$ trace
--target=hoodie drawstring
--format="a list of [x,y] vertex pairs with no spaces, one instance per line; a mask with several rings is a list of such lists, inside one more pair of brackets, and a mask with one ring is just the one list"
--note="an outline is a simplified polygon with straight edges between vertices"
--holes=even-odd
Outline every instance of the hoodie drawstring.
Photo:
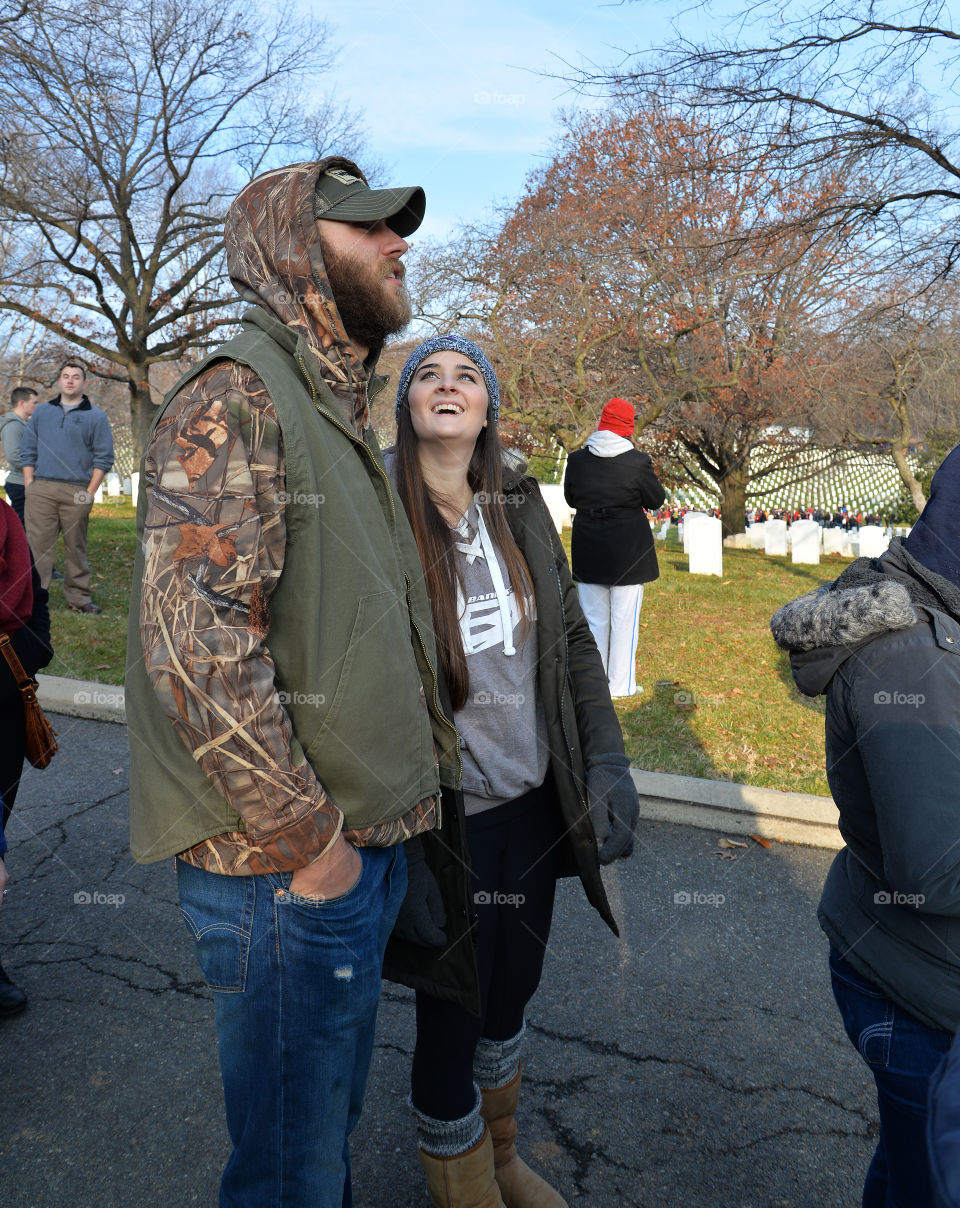
[[[471,564],[479,557],[483,557],[487,563],[498,604],[503,636],[503,654],[510,657],[517,652],[513,642],[513,622],[508,593],[497,556],[495,544],[489,534],[484,520],[482,507],[478,504],[477,508],[478,522],[476,535],[471,542],[455,541],[455,548],[463,553]],[[458,590],[458,607],[460,604],[460,594]]]

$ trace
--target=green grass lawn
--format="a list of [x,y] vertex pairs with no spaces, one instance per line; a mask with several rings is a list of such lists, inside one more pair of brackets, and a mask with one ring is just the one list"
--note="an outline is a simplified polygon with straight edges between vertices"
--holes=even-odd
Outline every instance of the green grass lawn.
[[[823,702],[805,699],[794,688],[787,659],[776,649],[768,630],[768,618],[779,605],[836,576],[848,562],[832,556],[817,567],[793,566],[787,558],[770,558],[760,552],[724,550],[724,578],[689,575],[673,529],[666,549],[658,542],[661,578],[645,590],[638,655],[638,679],[645,693],[617,704],[632,762],[649,770],[736,781],[767,787],[824,794],[828,792],[823,769]],[[83,616],[66,609],[61,581],[51,585],[51,612],[55,657],[46,673],[117,684],[123,680],[127,603],[135,549],[135,521],[132,507],[96,506],[91,520],[89,549],[95,601],[105,610],[101,616]]]
[[690,575],[673,528],[666,549],[658,542],[661,578],[645,588],[638,653],[638,682],[645,688],[642,696],[618,702],[628,754],[634,764],[649,770],[736,781],[775,789],[829,794],[823,767],[823,700],[805,698],[794,688],[787,657],[774,646],[767,621],[778,606],[837,576],[849,562],[833,555],[818,566],[792,565],[788,558],[768,557],[760,552],[723,549],[724,578]]
[[[94,506],[88,533],[88,555],[92,572],[91,592],[94,600],[104,611],[99,616],[73,613],[66,605],[62,580],[54,580],[50,587],[51,623],[54,657],[43,673],[113,684],[123,683],[128,603],[136,545],[135,512],[131,505],[103,505]],[[57,567],[63,569],[62,543],[58,546]]]

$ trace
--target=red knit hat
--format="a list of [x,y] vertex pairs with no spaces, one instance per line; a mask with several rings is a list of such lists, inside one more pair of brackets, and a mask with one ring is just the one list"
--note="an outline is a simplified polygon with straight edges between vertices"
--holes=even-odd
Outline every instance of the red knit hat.
[[625,399],[614,397],[603,408],[597,430],[609,430],[621,436],[628,437],[632,436],[635,428],[636,421],[635,410]]

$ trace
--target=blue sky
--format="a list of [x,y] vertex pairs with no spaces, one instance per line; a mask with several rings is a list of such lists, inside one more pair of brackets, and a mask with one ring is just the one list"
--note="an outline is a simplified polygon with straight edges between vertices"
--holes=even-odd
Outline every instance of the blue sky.
[[[588,63],[614,67],[629,53],[669,43],[676,29],[693,42],[718,35],[750,41],[779,10],[776,0],[709,0],[383,0],[348,0],[336,7],[297,0],[333,25],[333,41],[342,49],[331,82],[336,95],[363,113],[370,147],[388,167],[387,184],[422,184],[427,194],[427,216],[417,238],[445,238],[459,222],[482,219],[495,204],[517,199],[528,173],[549,155],[560,109],[599,104],[595,99],[578,97],[563,80],[548,77]],[[923,58],[918,73],[931,93],[939,94],[939,111],[956,105],[956,64],[942,77],[939,62],[949,48],[940,47]],[[819,0],[786,0],[781,12],[796,18]],[[736,15],[746,5],[761,27],[746,33]]]
[[[390,0],[355,0],[328,13],[342,52],[336,75],[336,94],[364,112],[370,147],[390,166],[389,183],[423,185],[427,195],[427,216],[418,237],[444,238],[459,220],[480,220],[495,203],[517,198],[527,173],[541,162],[552,141],[558,110],[582,104],[563,81],[547,78],[541,73],[563,71],[563,62],[580,66],[587,60],[606,65],[619,62],[625,51],[661,43],[669,37],[671,17],[688,9],[688,3],[646,0],[635,3],[556,2],[493,0]],[[702,12],[687,20],[702,22]]]

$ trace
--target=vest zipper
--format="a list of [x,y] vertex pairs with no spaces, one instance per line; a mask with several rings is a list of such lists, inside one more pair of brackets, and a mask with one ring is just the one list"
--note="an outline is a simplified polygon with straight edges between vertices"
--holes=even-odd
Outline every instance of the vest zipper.
[[[447,719],[440,706],[437,691],[437,682],[436,675],[434,672],[433,683],[433,705],[437,719],[445,726],[453,731],[457,760],[458,784],[462,779],[462,772],[463,768],[459,740],[459,735],[453,723]],[[418,637],[426,664],[433,670],[425,644],[422,632],[411,614],[411,624]],[[403,572],[407,590],[409,593],[410,583],[408,576]]]

